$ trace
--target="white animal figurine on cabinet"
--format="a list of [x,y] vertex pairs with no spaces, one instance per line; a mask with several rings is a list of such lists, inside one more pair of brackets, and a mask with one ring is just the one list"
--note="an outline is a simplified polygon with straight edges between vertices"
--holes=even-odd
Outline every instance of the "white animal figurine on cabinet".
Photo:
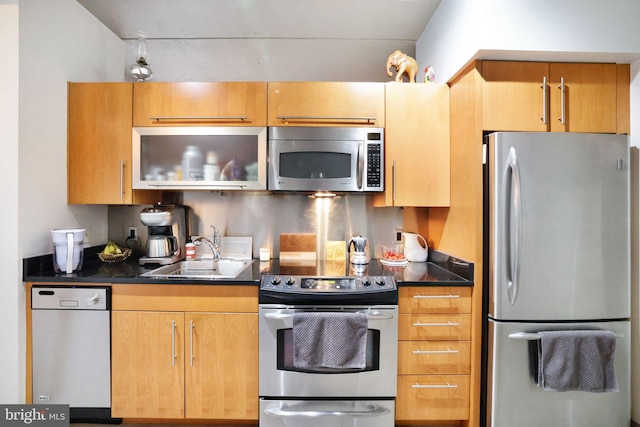
[[387,75],[391,77],[392,73],[390,67],[395,67],[396,73],[395,82],[403,82],[403,75],[406,73],[411,84],[416,82],[415,78],[418,71],[418,66],[415,59],[398,50],[396,50],[388,57],[386,65]]

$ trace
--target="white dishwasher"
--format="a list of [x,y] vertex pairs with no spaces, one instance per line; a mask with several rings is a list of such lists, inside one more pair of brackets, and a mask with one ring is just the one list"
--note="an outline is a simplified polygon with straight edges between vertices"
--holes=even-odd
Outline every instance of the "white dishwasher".
[[72,422],[93,422],[114,423],[118,421],[111,418],[110,322],[111,292],[109,287],[85,286],[33,286],[31,293],[33,366],[33,404],[68,404],[70,408],[70,417]]

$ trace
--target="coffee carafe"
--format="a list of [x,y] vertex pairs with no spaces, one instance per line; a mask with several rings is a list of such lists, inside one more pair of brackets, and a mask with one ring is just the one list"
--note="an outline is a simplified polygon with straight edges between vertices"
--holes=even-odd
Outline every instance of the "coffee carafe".
[[140,214],[140,220],[148,229],[148,235],[146,249],[146,255],[140,258],[140,265],[151,264],[157,264],[164,265],[173,263],[185,258],[185,252],[184,247],[186,243],[186,216],[187,208],[183,206],[157,204],[152,207],[143,209]]
[[354,235],[350,240],[348,246],[349,259],[352,264],[363,265],[368,264],[370,260],[368,239],[360,235]]

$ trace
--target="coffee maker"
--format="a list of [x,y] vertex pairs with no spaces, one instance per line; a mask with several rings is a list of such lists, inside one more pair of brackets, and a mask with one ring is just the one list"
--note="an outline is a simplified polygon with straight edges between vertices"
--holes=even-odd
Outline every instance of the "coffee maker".
[[146,256],[141,257],[139,260],[140,265],[153,264],[165,265],[174,263],[185,258],[185,247],[187,236],[188,214],[189,208],[185,206],[175,205],[163,205],[159,203],[152,207],[143,209],[140,213],[140,220],[148,229],[148,235],[146,249]]

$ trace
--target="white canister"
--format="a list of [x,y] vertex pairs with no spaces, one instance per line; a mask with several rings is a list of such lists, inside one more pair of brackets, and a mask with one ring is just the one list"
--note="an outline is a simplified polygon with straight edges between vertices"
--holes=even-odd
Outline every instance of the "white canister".
[[203,167],[204,161],[203,156],[200,150],[197,146],[187,146],[183,154],[182,164],[183,180],[189,181],[203,180]]

